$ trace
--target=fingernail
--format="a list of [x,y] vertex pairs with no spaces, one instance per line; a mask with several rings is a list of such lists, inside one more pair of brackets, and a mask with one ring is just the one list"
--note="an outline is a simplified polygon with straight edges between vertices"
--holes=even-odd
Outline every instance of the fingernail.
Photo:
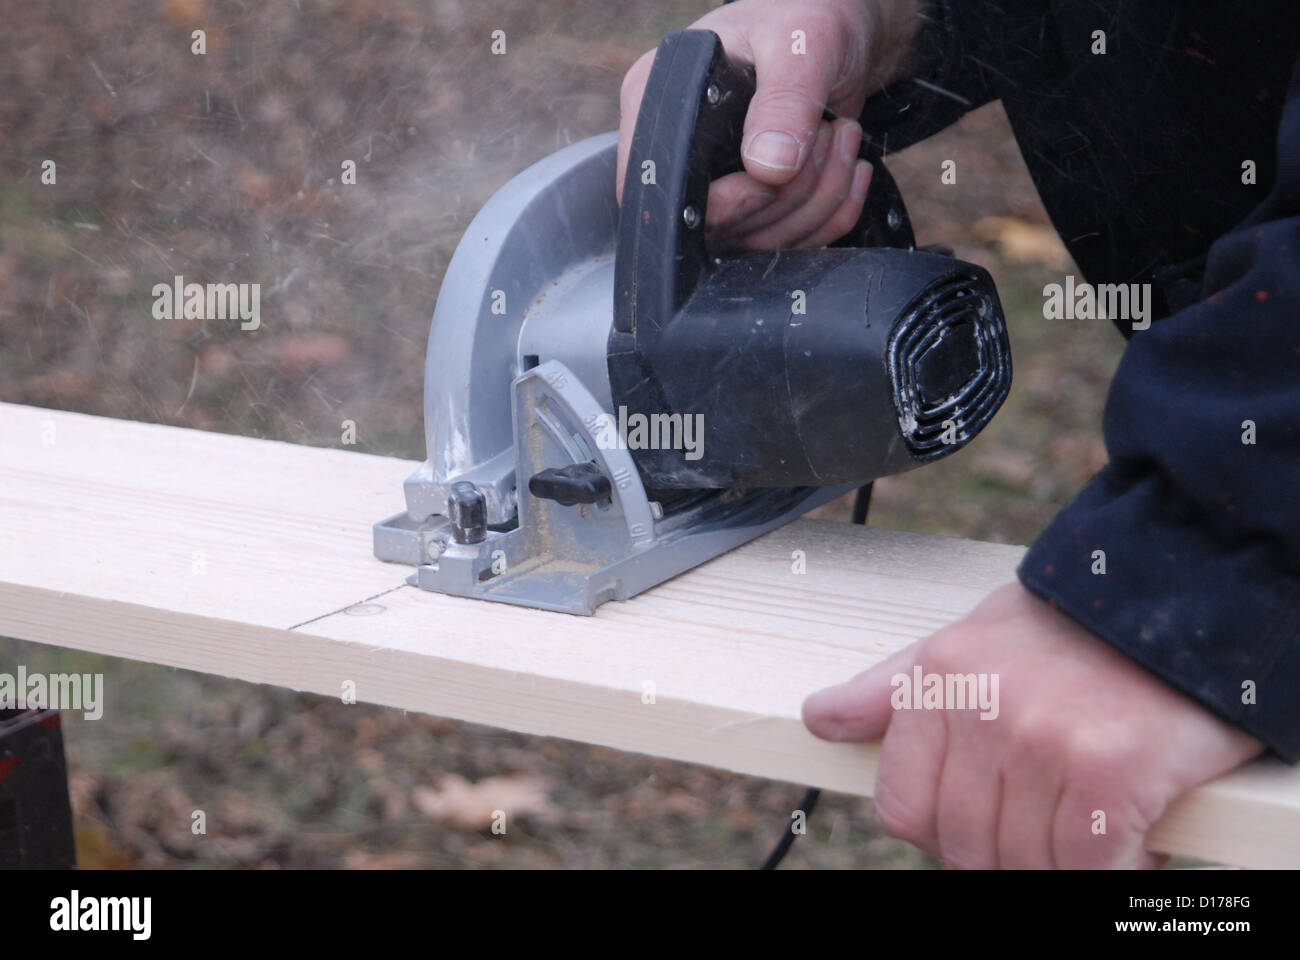
[[813,162],[816,169],[822,169],[828,156],[833,138],[833,131],[829,124],[823,124],[820,128],[813,149]]
[[856,201],[861,201],[865,199],[871,179],[873,170],[872,166],[867,160],[859,160],[856,165],[850,191],[852,198]]
[[800,152],[800,144],[795,138],[785,132],[768,130],[759,134],[751,140],[744,154],[746,160],[777,170],[792,170],[797,168]]
[[861,140],[861,126],[855,121],[850,121],[839,130],[839,148],[841,158],[846,165],[851,165],[856,161]]

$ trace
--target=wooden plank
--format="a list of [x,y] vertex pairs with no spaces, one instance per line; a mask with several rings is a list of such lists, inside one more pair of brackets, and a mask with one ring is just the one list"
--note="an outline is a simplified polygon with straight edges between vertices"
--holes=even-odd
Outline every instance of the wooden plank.
[[[632,600],[603,606],[594,618],[582,618],[430,594],[404,585],[407,569],[371,557],[370,524],[400,509],[401,481],[415,465],[407,461],[0,404],[0,634],[336,696],[351,682],[360,700],[652,754],[863,795],[874,787],[876,747],[820,742],[801,726],[800,704],[808,692],[850,676],[971,609],[990,589],[1011,579],[1022,548],[810,520],[798,521]],[[1153,849],[1249,866],[1300,866],[1300,770],[1262,761],[1185,795],[1151,836]],[[792,572],[795,550],[804,551],[807,573]]]

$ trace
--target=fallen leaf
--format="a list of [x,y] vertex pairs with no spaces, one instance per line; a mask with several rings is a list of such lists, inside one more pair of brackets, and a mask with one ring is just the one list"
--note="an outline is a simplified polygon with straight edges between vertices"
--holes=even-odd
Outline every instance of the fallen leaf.
[[409,851],[392,851],[373,853],[361,851],[349,851],[344,857],[346,869],[355,870],[397,870],[418,869],[427,866],[427,856],[421,853]]
[[207,16],[206,0],[165,0],[163,6],[166,17],[175,24],[197,28],[204,26],[203,22]]
[[349,342],[339,335],[323,332],[312,332],[288,337],[279,343],[274,349],[276,360],[281,371],[288,376],[302,376],[317,367],[326,367],[338,364],[349,357],[351,349]]
[[472,830],[482,829],[492,825],[497,810],[505,812],[507,828],[511,819],[525,814],[545,818],[554,813],[545,782],[539,778],[525,775],[488,777],[473,784],[456,774],[449,774],[435,787],[417,787],[412,792],[412,804],[428,817],[461,829]]
[[1020,264],[1036,263],[1044,265],[1054,270],[1067,270],[1072,261],[1061,239],[1052,228],[1012,217],[986,217],[977,222],[974,229],[977,236],[982,240],[995,243],[1004,257],[1009,261]]

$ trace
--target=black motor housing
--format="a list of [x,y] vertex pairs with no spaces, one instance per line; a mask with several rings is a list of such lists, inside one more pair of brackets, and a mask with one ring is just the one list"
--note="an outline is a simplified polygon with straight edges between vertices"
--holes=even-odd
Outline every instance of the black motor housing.
[[[692,296],[645,347],[644,364],[653,372],[666,411],[696,418],[703,434],[695,449],[632,449],[646,485],[658,489],[827,485],[864,482],[913,467],[958,449],[987,423],[1007,394],[1011,371],[1002,318],[992,281],[984,270],[937,254],[879,248],[869,250],[827,249],[810,256],[754,255],[725,260],[709,273]],[[635,390],[614,399],[635,413],[650,391]]]

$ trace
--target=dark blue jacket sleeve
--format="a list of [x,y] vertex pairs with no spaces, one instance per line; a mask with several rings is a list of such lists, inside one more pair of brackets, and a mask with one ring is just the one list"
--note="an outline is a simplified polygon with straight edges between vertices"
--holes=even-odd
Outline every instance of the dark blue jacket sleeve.
[[[1111,387],[1103,423],[1110,462],[1032,545],[1018,572],[1024,585],[1207,708],[1260,739],[1289,762],[1300,760],[1300,68],[1293,72],[1278,136],[1277,177],[1267,197],[1243,223],[1219,239],[1210,250],[1199,301],[1132,336]],[[1104,550],[1105,573],[1094,557]]]

